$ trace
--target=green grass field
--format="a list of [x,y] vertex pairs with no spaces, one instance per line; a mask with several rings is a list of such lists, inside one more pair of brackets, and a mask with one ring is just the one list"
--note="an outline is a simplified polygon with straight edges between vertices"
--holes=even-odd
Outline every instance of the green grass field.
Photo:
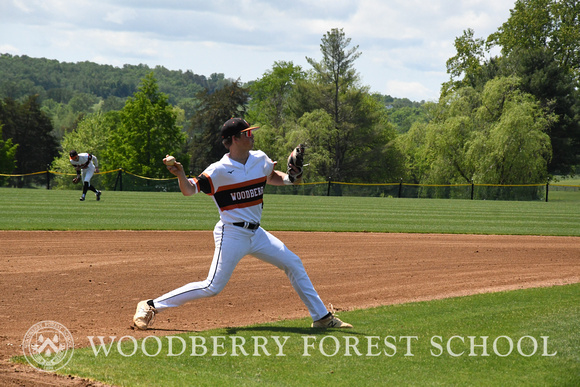
[[[142,341],[137,342],[126,336],[119,346],[120,337],[93,338],[94,346],[76,350],[72,359],[59,373],[66,375],[76,375],[116,385],[131,386],[244,386],[261,385],[276,386],[310,386],[456,385],[497,386],[511,385],[534,386],[577,386],[580,382],[580,305],[579,300],[580,284],[506,292],[388,306],[342,313],[340,317],[354,324],[355,329],[347,331],[327,331],[296,327],[306,327],[309,321],[284,321],[268,324],[185,333],[170,338],[150,336]],[[21,357],[15,361],[26,363],[25,358]]]
[[[262,223],[267,230],[432,233],[513,234],[528,235],[557,235],[580,236],[580,202],[573,201],[533,202],[453,200],[447,199],[397,199],[390,198],[266,195]],[[80,203],[78,191],[2,188],[0,192],[0,229],[5,230],[111,230],[120,229],[143,230],[211,230],[219,218],[212,198],[202,194],[191,197],[185,197],[179,193],[139,192],[104,192],[100,202],[96,202],[93,194],[89,192],[87,201]]]
[[[281,321],[270,324],[186,333],[172,339],[152,336],[135,344],[127,337],[119,348],[105,337],[110,353],[105,357],[103,348],[95,355],[93,348],[76,349],[70,364],[57,372],[66,375],[75,375],[116,385],[139,386],[225,385],[232,386],[258,385],[289,386],[320,385],[483,385],[580,386],[580,284],[574,284],[389,306],[339,313],[340,317],[356,326],[353,331],[315,331],[306,328],[308,321]],[[565,198],[548,202],[519,202],[266,195],[263,224],[269,230],[339,231],[503,234],[557,235],[580,236],[580,208],[577,201]],[[87,201],[80,203],[78,191],[63,191],[1,188],[0,193],[0,230],[110,230],[121,229],[144,230],[210,230],[219,218],[212,199],[204,195],[185,197],[177,193],[105,192],[99,203],[90,192]],[[281,357],[275,339],[285,341]],[[202,356],[203,346],[192,347],[204,339],[207,352]],[[22,356],[14,361],[26,362]],[[169,340],[174,346],[169,353]],[[484,353],[483,340],[487,340]]]

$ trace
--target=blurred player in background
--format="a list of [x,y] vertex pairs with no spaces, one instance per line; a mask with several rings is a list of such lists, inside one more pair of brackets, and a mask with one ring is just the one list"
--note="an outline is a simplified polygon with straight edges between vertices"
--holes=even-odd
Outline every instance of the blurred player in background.
[[69,153],[70,159],[70,163],[75,167],[77,175],[73,180],[75,184],[82,180],[83,182],[83,192],[80,201],[84,201],[88,190],[93,191],[96,195],[96,200],[100,201],[101,191],[97,190],[90,182],[95,172],[99,172],[97,156],[87,153],[79,153],[75,150],[71,150]]

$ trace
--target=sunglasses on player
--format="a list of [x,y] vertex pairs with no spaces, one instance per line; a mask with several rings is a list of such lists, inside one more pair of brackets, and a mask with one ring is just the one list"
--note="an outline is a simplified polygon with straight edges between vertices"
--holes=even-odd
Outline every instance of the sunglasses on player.
[[253,135],[253,133],[252,133],[254,129],[248,129],[244,131],[241,132],[244,133],[246,137],[251,138]]

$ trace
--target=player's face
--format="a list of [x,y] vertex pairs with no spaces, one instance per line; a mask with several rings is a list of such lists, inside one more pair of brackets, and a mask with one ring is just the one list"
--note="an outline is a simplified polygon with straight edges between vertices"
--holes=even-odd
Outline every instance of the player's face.
[[242,132],[239,138],[239,144],[244,148],[250,150],[253,148],[254,142],[254,136],[252,132],[252,130],[247,130],[249,131]]

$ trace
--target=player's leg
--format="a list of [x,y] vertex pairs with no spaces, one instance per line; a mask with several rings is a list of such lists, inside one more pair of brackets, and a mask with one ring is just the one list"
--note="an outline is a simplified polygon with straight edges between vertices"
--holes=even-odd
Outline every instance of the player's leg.
[[87,191],[90,190],[96,194],[97,196],[97,200],[100,200],[100,196],[101,192],[96,189],[90,182],[93,176],[95,171],[95,167],[93,165],[89,165],[86,169],[83,170],[83,197],[85,196]]
[[87,175],[88,169],[82,169],[81,172],[81,177],[83,182],[83,186],[82,195],[80,199],[82,201],[84,201],[86,196],[86,194],[89,188],[90,182],[89,184],[90,178],[87,180]]
[[213,260],[207,277],[204,281],[192,282],[159,297],[153,300],[154,307],[159,311],[171,307],[176,307],[185,303],[196,299],[214,296],[218,294],[223,290],[230,278],[236,266],[243,256],[248,253],[250,246],[249,238],[239,232],[246,231],[235,226],[223,225],[220,221],[214,229],[215,250]]
[[280,240],[268,232],[260,228],[256,232],[253,242],[252,255],[264,261],[272,264],[283,270],[286,274],[295,290],[308,309],[314,321],[322,319],[329,313],[319,296],[306,272],[301,259],[284,245]]

